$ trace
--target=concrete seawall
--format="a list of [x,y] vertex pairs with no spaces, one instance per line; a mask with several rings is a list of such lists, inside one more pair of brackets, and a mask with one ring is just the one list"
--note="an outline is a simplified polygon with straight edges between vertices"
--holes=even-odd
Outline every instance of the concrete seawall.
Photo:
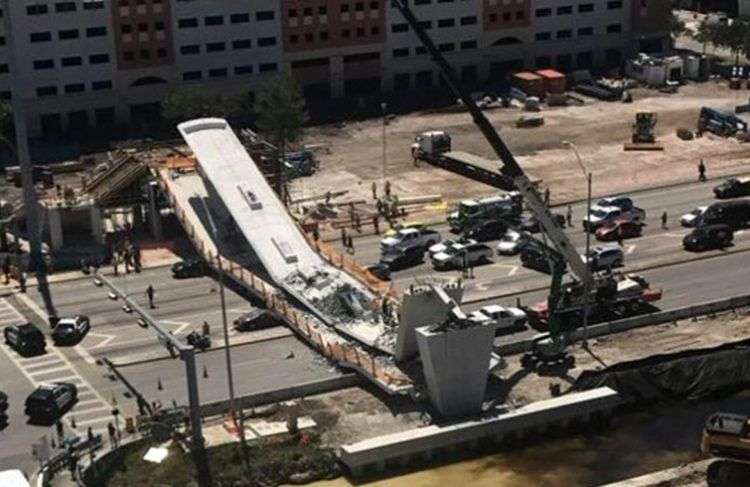
[[606,418],[621,402],[619,394],[607,386],[589,391],[567,395],[526,405],[518,409],[442,425],[433,425],[370,439],[342,446],[339,452],[340,461],[346,466],[353,477],[376,474],[388,470],[427,461],[436,456],[447,453],[464,451],[475,448],[482,442],[501,443],[510,439],[517,439],[540,433],[551,428],[565,427],[574,422],[585,422],[595,418]]

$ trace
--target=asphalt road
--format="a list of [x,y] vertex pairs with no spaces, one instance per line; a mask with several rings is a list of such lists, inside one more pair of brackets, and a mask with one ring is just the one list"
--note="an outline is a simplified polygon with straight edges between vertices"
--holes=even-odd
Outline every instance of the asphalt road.
[[[680,216],[698,206],[707,205],[716,201],[711,190],[716,183],[694,183],[663,189],[641,192],[633,196],[635,203],[646,211],[646,226],[642,237],[624,240],[625,270],[648,267],[668,262],[690,259],[696,255],[682,250],[682,238],[689,230],[681,227],[679,223]],[[474,268],[475,277],[467,282],[465,300],[473,301],[491,298],[495,296],[522,292],[526,290],[549,285],[549,276],[521,267],[519,258],[495,255],[492,263]],[[421,265],[394,273],[392,279],[396,287],[403,288],[423,276],[432,274],[461,276],[459,271],[438,272],[433,269],[428,261]],[[355,259],[367,265],[375,263],[380,257],[379,236],[365,236],[355,239]],[[585,247],[585,233],[581,227],[586,207],[584,203],[573,205],[573,227],[566,229],[574,245],[582,251]],[[750,248],[750,231],[735,234],[735,249]],[[669,289],[673,283],[652,278],[650,271],[645,275],[656,285]],[[445,239],[453,237],[446,223],[435,227]],[[660,220],[663,210],[668,214],[668,229],[662,229]],[[567,211],[563,206],[552,210],[562,214]],[[492,249],[496,248],[496,241],[488,242]],[[592,236],[592,246],[600,243]]]

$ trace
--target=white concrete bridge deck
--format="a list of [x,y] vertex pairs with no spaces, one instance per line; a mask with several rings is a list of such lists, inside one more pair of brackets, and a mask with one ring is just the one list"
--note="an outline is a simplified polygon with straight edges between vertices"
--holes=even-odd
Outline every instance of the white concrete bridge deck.
[[179,124],[178,129],[196,157],[203,177],[219,197],[256,255],[273,281],[305,305],[319,318],[343,333],[371,347],[392,354],[395,339],[373,309],[379,298],[357,280],[325,261],[309,243],[274,192],[227,122],[221,119],[199,119]]

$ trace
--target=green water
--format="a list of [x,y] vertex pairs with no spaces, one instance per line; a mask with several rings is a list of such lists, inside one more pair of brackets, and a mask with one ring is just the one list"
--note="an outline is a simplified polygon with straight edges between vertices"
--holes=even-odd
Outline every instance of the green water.
[[639,412],[616,417],[606,430],[562,438],[448,464],[430,467],[424,465],[421,470],[405,473],[396,471],[392,477],[375,480],[353,482],[344,478],[312,484],[318,487],[340,487],[356,485],[408,487],[450,487],[454,486],[489,487],[581,487],[596,486],[677,466],[700,458],[699,446],[702,427],[707,416],[717,410],[750,413],[750,393],[746,392],[726,399],[692,403],[664,404]]

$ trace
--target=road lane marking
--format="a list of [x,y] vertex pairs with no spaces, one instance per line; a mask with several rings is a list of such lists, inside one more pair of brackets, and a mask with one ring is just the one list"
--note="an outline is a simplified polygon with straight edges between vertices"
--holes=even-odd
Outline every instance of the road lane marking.
[[178,335],[184,331],[188,327],[192,325],[192,323],[183,321],[169,320],[160,320],[160,322],[165,324],[178,326],[177,330],[172,330],[173,335]]
[[631,244],[627,246],[627,249],[625,253],[629,255],[630,254],[638,247],[634,244]]

